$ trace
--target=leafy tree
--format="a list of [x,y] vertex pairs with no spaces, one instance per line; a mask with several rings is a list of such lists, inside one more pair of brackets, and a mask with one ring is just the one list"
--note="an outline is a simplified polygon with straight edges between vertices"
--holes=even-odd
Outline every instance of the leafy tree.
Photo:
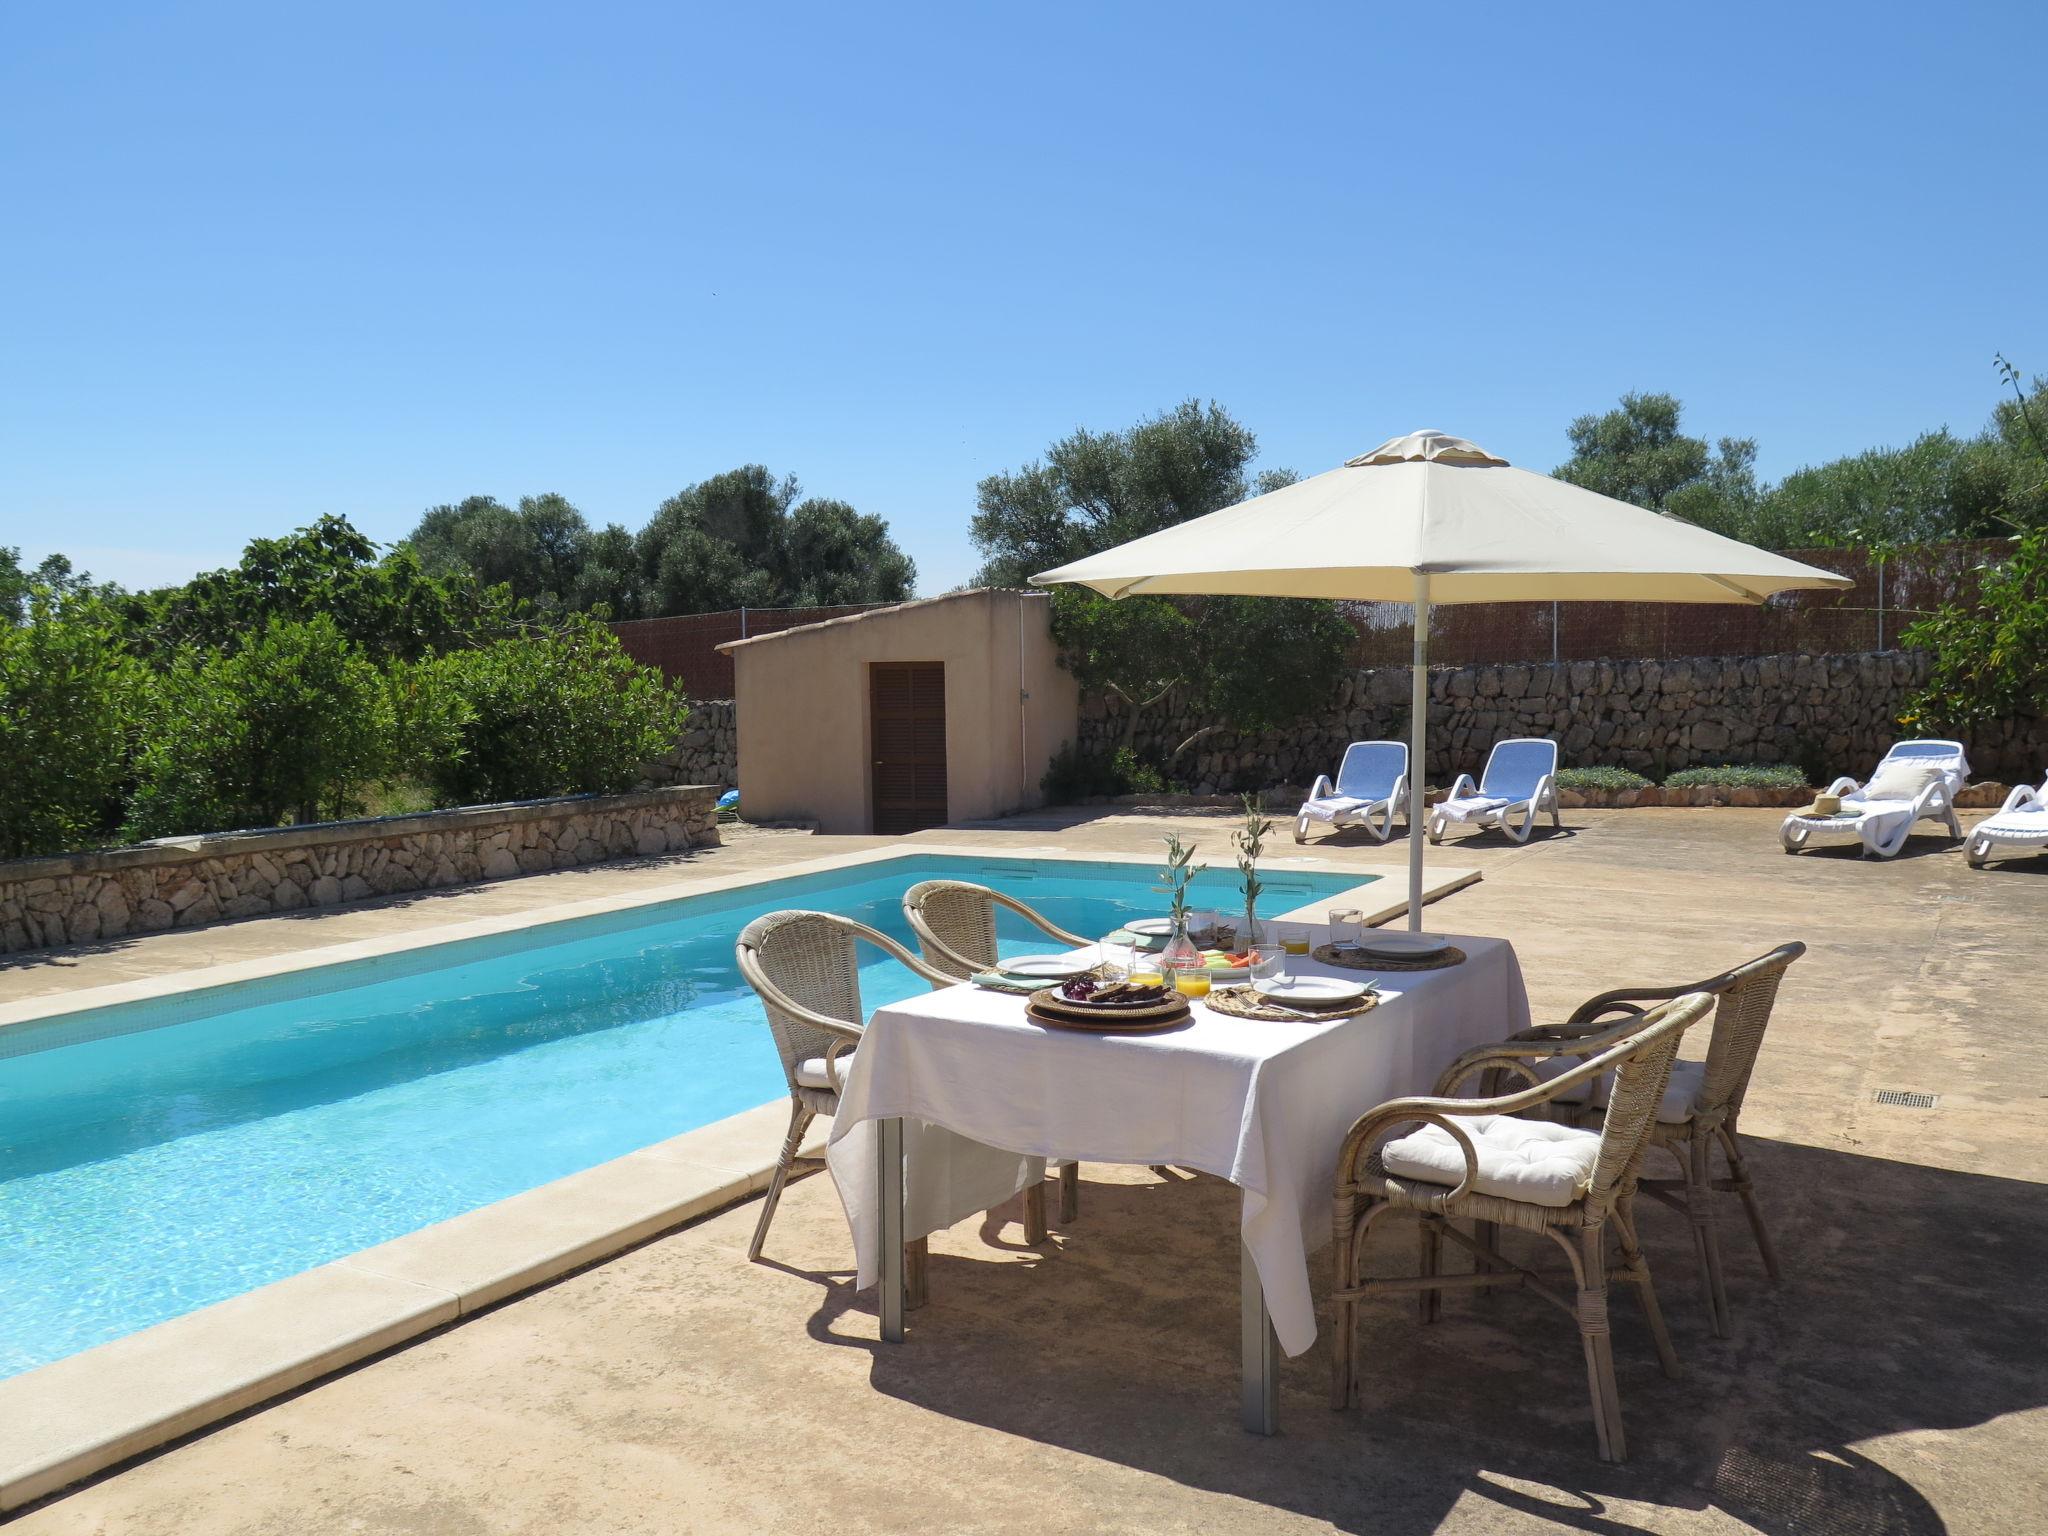
[[616,522],[594,532],[586,547],[584,560],[573,585],[570,606],[580,611],[604,610],[612,618],[628,619],[642,616],[645,610],[644,584],[632,534]]
[[631,536],[616,524],[597,532],[567,499],[553,492],[521,498],[515,510],[485,495],[430,508],[404,543],[432,575],[468,577],[483,586],[505,585],[513,596],[541,613],[591,607],[602,601],[617,617],[637,616],[637,583],[623,577],[631,568]]
[[783,531],[785,598],[791,606],[825,606],[908,599],[914,589],[915,565],[888,537],[887,525],[879,516],[863,515],[846,501],[812,498],[795,505]]
[[1925,434],[1903,449],[1879,448],[1794,472],[1763,496],[1741,537],[1782,548],[1866,544],[1892,546],[1949,538],[1980,537],[1998,530],[1986,516],[1982,489],[1967,508],[1957,504],[1958,471],[1972,447],[1944,430]]
[[2037,529],[2016,537],[2010,555],[1984,567],[1977,607],[1948,604],[1909,627],[1902,638],[1907,646],[1930,651],[1933,664],[1927,685],[1909,700],[1900,718],[1903,725],[1959,733],[2022,713],[2039,714],[2048,700],[2048,531]]
[[1942,429],[1924,433],[1902,448],[1880,447],[1799,469],[1774,486],[1760,485],[1755,474],[1756,445],[1752,439],[1722,438],[1714,446],[1680,431],[1681,405],[1665,394],[1626,394],[1617,410],[1579,417],[1568,430],[1574,456],[1555,471],[1560,477],[1611,496],[1686,518],[1709,529],[1767,547],[1870,545],[1879,549],[1939,540],[1990,537],[2017,528],[2048,527],[2048,457],[2036,428],[2048,414],[2048,382],[2037,378],[2026,388],[2017,370],[2000,356],[1997,363],[2014,398],[2000,402],[1986,428],[1971,438]]
[[1627,393],[1616,410],[1577,417],[1567,429],[1573,456],[1553,472],[1559,478],[1608,496],[1658,511],[1672,511],[1720,531],[1739,521],[1756,494],[1754,470],[1756,443],[1749,439],[1724,438],[1715,446],[1680,431],[1682,404],[1670,394]]
[[689,712],[681,690],[624,654],[611,630],[587,615],[568,615],[559,624],[438,658],[407,684],[412,710],[432,720],[450,722],[455,745],[415,764],[441,804],[474,804],[570,793],[622,791],[638,782],[642,765],[672,748]]
[[[1240,729],[1259,731],[1298,717],[1325,702],[1343,670],[1353,635],[1330,602],[1229,597],[1108,599],[1085,589],[1062,587],[1053,594],[1053,631],[1067,666],[1085,686],[1125,700],[1125,745],[1133,741],[1142,715],[1177,689],[1197,712],[1218,714]],[[1245,470],[1256,453],[1255,436],[1217,406],[1190,401],[1121,433],[1080,430],[1050,446],[1044,461],[982,480],[972,534],[984,560],[979,583],[1020,586],[1036,572],[1242,501],[1251,493]],[[1292,472],[1274,469],[1258,478],[1261,493],[1292,482]],[[1207,728],[1177,745],[1177,754],[1208,733]]]
[[[0,623],[0,780],[0,859],[66,851],[101,840],[118,824],[120,791],[127,771],[129,725],[136,700],[139,667],[125,654],[122,634],[107,607],[29,579],[20,587],[12,623]],[[19,567],[0,558],[0,575]]]
[[1035,573],[1234,504],[1250,494],[1244,470],[1256,454],[1256,437],[1218,406],[1191,400],[1123,432],[1099,433],[1082,428],[1049,446],[1045,461],[981,480],[971,535],[984,560],[976,585],[1022,586]]
[[[648,616],[717,611],[744,606],[776,606],[781,595],[779,533],[783,513],[783,490],[758,465],[691,486],[663,502],[635,540]],[[749,509],[746,503],[753,497],[768,503]],[[736,531],[746,537],[745,545],[729,535]]]
[[59,603],[90,596],[112,597],[121,595],[119,587],[94,582],[89,573],[77,572],[66,555],[50,553],[31,570],[22,569],[18,547],[0,546],[0,624],[20,624],[28,620],[34,596],[39,592],[47,599]]
[[360,788],[386,770],[393,747],[393,702],[378,668],[335,619],[323,613],[301,620],[273,614],[231,652],[187,647],[156,678],[143,718],[128,830],[138,838],[276,824],[290,812],[300,823],[355,812]]
[[166,659],[185,647],[229,653],[277,619],[298,621],[326,617],[351,644],[373,659],[411,659],[502,626],[512,618],[510,594],[480,588],[468,574],[430,575],[412,550],[401,547],[379,559],[377,546],[342,517],[327,515],[285,537],[252,540],[236,567],[200,574],[186,585],[128,597],[123,606],[137,632],[137,646],[147,654]]
[[862,515],[844,501],[800,500],[802,490],[794,477],[775,478],[764,466],[750,464],[692,485],[663,503],[636,540],[646,610],[651,615],[711,611],[744,606],[804,606],[822,603],[896,602],[909,598],[914,586],[915,566],[892,541],[882,518]]

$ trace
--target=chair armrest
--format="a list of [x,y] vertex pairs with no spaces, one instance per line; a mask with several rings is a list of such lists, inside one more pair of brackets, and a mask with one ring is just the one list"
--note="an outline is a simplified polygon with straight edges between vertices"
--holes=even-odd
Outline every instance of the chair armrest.
[[1392,809],[1402,810],[1407,807],[1409,796],[1409,781],[1408,776],[1405,772],[1397,777],[1387,802]]
[[1468,795],[1476,795],[1479,788],[1468,773],[1460,773],[1453,782],[1446,794],[1446,799],[1455,799]]
[[1549,1039],[1528,1039],[1533,1030],[1492,1045],[1473,1048],[1457,1057],[1440,1075],[1433,1091],[1440,1097],[1453,1097],[1464,1081],[1479,1071],[1495,1068],[1514,1070],[1532,1084],[1548,1084],[1526,1064],[1530,1062],[1596,1055],[1631,1037],[1640,1027],[1642,1014],[1638,1012],[1622,1023],[1574,1037]]
[[1306,799],[1313,800],[1328,798],[1334,795],[1335,786],[1329,776],[1319,774],[1313,782],[1308,795]]
[[1556,779],[1554,774],[1545,774],[1539,781],[1531,802],[1539,808],[1547,809],[1555,804],[1557,793]]
[[850,932],[857,938],[875,946],[939,990],[959,984],[959,979],[932,966],[889,936],[869,926],[850,919],[833,915],[833,921]]
[[1834,780],[1824,792],[1830,794],[1842,794],[1857,790],[1862,786],[1852,778],[1845,776],[1841,776]]
[[1612,989],[1587,1000],[1569,1015],[1565,1027],[1591,1023],[1607,1012],[1627,1008],[1639,1013],[1645,1011],[1638,1005],[1671,1000],[1692,991],[1705,990],[1703,983],[1663,987],[1647,986],[1628,986]]
[[2000,808],[2000,814],[2021,809],[2029,804],[2048,803],[2043,801],[2040,790],[2033,786],[2022,784],[2016,786],[2011,790]]
[[1062,929],[1028,906],[1020,902],[1014,902],[997,892],[997,898],[1000,903],[1013,909],[1047,935],[1076,948],[1087,947],[1097,942],[1080,935]]

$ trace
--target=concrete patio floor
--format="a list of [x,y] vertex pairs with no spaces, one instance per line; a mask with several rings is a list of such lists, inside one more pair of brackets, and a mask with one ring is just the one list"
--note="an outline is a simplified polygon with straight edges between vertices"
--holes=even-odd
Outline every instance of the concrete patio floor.
[[[1513,938],[1540,1017],[1618,982],[1700,976],[1792,937],[1812,947],[1788,978],[1744,1124],[1788,1275],[1771,1289],[1738,1222],[1725,1231],[1736,1335],[1718,1342],[1706,1326],[1682,1222],[1652,1206],[1643,1231],[1687,1375],[1663,1379],[1631,1299],[1616,1298],[1615,1344],[1632,1461],[1618,1469],[1595,1460],[1580,1355],[1569,1324],[1533,1297],[1447,1298],[1443,1323],[1421,1330],[1409,1305],[1374,1304],[1363,1328],[1364,1409],[1339,1416],[1326,1407],[1322,1347],[1282,1368],[1282,1435],[1258,1441],[1237,1429],[1235,1192],[1218,1180],[1089,1166],[1078,1223],[1029,1249],[1015,1220],[968,1224],[933,1239],[932,1298],[903,1346],[879,1345],[870,1297],[851,1292],[846,1234],[829,1181],[809,1178],[790,1189],[761,1266],[745,1262],[753,1202],[675,1232],[46,1503],[17,1522],[34,1532],[1282,1531],[2004,1533],[2048,1527],[2048,1069],[2039,1053],[2048,858],[1972,872],[1945,839],[1917,838],[1895,862],[1777,851],[1772,811],[1567,812],[1568,829],[1517,849],[1496,836],[1464,837],[1432,856],[1485,870],[1485,880],[1432,908],[1432,927]],[[678,877],[678,862],[577,871],[304,919],[274,917],[0,970],[0,1000],[373,932],[379,923],[441,921]],[[1221,854],[1225,816],[1053,815],[936,835],[1000,848],[1149,851],[1170,824]],[[872,844],[872,840],[760,836],[685,861],[708,876]],[[1346,869],[1399,863],[1357,834],[1304,850]],[[1880,1087],[1939,1093],[1933,1111],[1877,1106]],[[1414,1244],[1397,1231],[1375,1244],[1386,1273],[1413,1263]]]

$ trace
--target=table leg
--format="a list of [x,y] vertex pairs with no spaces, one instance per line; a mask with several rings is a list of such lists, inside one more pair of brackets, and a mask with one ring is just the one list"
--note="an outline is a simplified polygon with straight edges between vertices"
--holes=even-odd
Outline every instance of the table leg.
[[1256,1265],[1249,1247],[1241,1244],[1241,1282],[1242,1426],[1247,1432],[1263,1435],[1277,1434],[1277,1345]]
[[889,1117],[876,1121],[877,1172],[880,1255],[880,1336],[888,1342],[902,1342],[905,1332],[906,1283],[904,1241],[903,1133],[901,1118]]

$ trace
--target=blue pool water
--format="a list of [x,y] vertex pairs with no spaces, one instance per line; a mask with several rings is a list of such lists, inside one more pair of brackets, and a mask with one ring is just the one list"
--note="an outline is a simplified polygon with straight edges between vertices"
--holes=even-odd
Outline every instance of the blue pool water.
[[[7,1376],[536,1186],[782,1096],[785,1084],[758,1006],[734,967],[733,939],[754,916],[794,905],[844,913],[910,942],[899,901],[910,884],[938,876],[974,880],[1017,895],[1072,932],[1100,933],[1160,907],[1146,866],[911,855],[823,875],[788,878],[606,917],[575,921],[0,1031],[0,1376]],[[1360,876],[1267,872],[1263,910],[1280,912],[1356,886]],[[907,970],[879,957],[861,972],[869,1008],[923,989]],[[1229,911],[1237,900],[1234,874],[1212,871],[1196,887],[1200,902]],[[1004,954],[1047,948],[1047,940],[1005,916]]]

